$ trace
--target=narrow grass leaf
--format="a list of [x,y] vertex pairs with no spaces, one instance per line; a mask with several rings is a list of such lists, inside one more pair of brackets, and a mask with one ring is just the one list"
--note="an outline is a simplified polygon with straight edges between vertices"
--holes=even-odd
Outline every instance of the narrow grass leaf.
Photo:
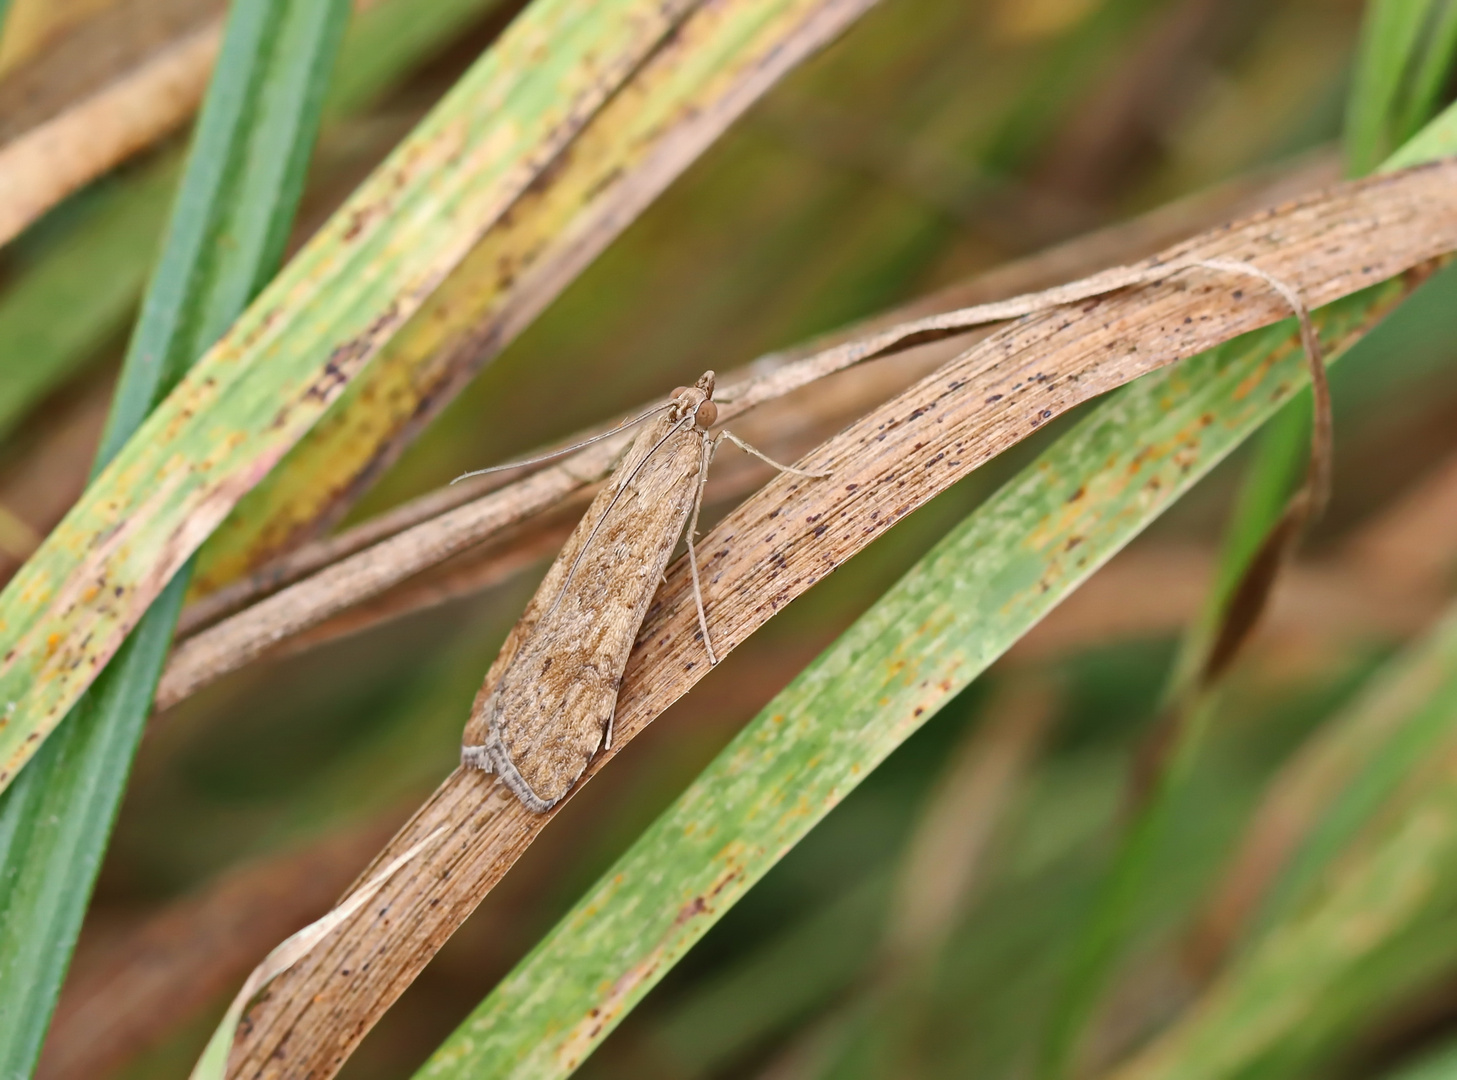
[[[1148,373],[1285,318],[1289,305],[1275,290],[1249,290],[1206,262],[1230,253],[1266,252],[1261,266],[1319,305],[1359,293],[1368,297],[1356,325],[1379,318],[1457,246],[1450,175],[1457,162],[1436,162],[1392,177],[1341,185],[1188,240],[1138,266],[1116,268],[1046,293],[993,305],[998,313],[1040,311],[1039,317],[1011,322],[842,430],[799,462],[807,470],[833,469],[834,483],[777,478],[723,519],[702,541],[703,600],[713,614],[715,642],[727,652],[883,530],[1061,412]],[[250,1014],[248,1069],[285,1059],[288,1068],[330,1075],[353,1045],[552,817],[529,812],[490,775],[459,769],[447,777],[376,860],[381,864],[435,825],[449,825],[451,839],[386,886],[389,909],[409,917],[358,916],[278,983]],[[684,559],[670,569],[630,659],[617,700],[613,746],[594,757],[585,776],[593,774],[706,672],[688,566]],[[749,381],[724,403],[720,416],[887,349],[916,331],[904,326],[830,348]],[[933,315],[919,331],[986,318],[987,308]],[[319,1019],[326,1014],[353,1035],[347,1043]],[[556,467],[548,467],[525,483],[543,481]],[[523,494],[505,487],[509,502]]]
[[1295,850],[1260,911],[1255,938],[1296,917],[1301,908],[1310,903],[1326,873],[1422,763],[1449,751],[1457,721],[1444,685],[1457,669],[1457,622],[1451,617],[1425,642],[1404,651],[1373,677],[1370,690],[1351,708],[1327,722],[1316,737],[1312,757],[1329,767],[1332,751],[1359,754],[1346,760],[1347,769],[1339,786]]
[[1396,148],[1393,127],[1400,108],[1404,79],[1418,54],[1422,30],[1434,10],[1446,0],[1371,0],[1363,22],[1356,70],[1347,107],[1345,138],[1348,175],[1359,176],[1371,171]]
[[392,875],[438,838],[438,831],[421,840],[356,889],[342,902],[325,915],[292,934],[272,950],[249,976],[229,1006],[191,1074],[191,1080],[223,1080],[237,1027],[247,1003],[269,982],[298,962],[336,927],[373,898]]
[[[1215,580],[1200,614],[1183,637],[1164,697],[1163,714],[1149,740],[1139,764],[1137,782],[1146,789],[1075,948],[1073,966],[1043,1045],[1043,1077],[1059,1080],[1072,1068],[1078,1045],[1128,933],[1179,795],[1196,760],[1203,732],[1217,708],[1217,685],[1199,685],[1227,670],[1230,657],[1222,657],[1231,628],[1238,634],[1232,645],[1237,650],[1262,613],[1272,583],[1295,547],[1306,522],[1293,520],[1295,489],[1303,462],[1308,456],[1307,483],[1318,467],[1328,471],[1330,462],[1316,463],[1309,416],[1311,395],[1305,392],[1272,419],[1252,460],[1221,549]],[[1442,64],[1436,72],[1424,71],[1424,79],[1440,81],[1447,75],[1450,51],[1441,38],[1423,54],[1423,30],[1439,7],[1445,20],[1457,7],[1442,0],[1426,3],[1393,3],[1377,0],[1367,8],[1360,58],[1348,110],[1347,151],[1350,171],[1359,176],[1376,165],[1379,150],[1403,140],[1432,118],[1436,94],[1428,94],[1427,110],[1415,113],[1400,94],[1407,74],[1436,56]],[[1250,583],[1263,587],[1252,597],[1245,595]],[[1411,127],[1402,130],[1398,112]],[[1241,600],[1252,609],[1241,613]]]
[[[1430,982],[1457,958],[1457,803],[1457,787],[1450,781],[1457,754],[1452,717],[1457,714],[1457,614],[1450,612],[1435,632],[1389,664],[1371,701],[1351,712],[1349,722],[1390,732],[1326,820],[1338,827],[1341,858],[1319,858],[1324,871],[1317,889],[1308,873],[1298,875],[1307,887],[1280,904],[1285,915],[1228,968],[1175,1026],[1115,1075],[1119,1080],[1161,1080],[1234,1077],[1277,1078],[1307,1074],[1323,1057],[1359,1032],[1362,1021]],[[1329,847],[1332,837],[1316,834],[1314,851]]]
[[[418,1077],[566,1076],[697,939],[864,776],[1085,578],[1277,409],[1300,383],[1300,362],[1282,325],[1246,337],[1139,382],[1117,394],[957,528],[764,710],[440,1049]],[[1371,299],[1363,295],[1325,308],[1320,321],[1333,338],[1360,326]]]
[[1429,117],[1439,109],[1457,51],[1457,4],[1450,0],[1438,0],[1424,36],[1424,47],[1418,57],[1413,58],[1407,97],[1394,125],[1394,142],[1404,142],[1418,131]]
[[[276,267],[296,207],[327,81],[348,12],[348,0],[242,0],[233,7],[216,71],[204,105],[162,257],[129,350],[97,456],[98,472],[111,460],[188,367],[223,331]],[[67,720],[25,774],[25,782],[0,795],[0,904],[7,914],[0,932],[0,1075],[25,1077],[34,1067],[115,817],[187,586],[185,568],[165,588],[93,686],[71,708]]]

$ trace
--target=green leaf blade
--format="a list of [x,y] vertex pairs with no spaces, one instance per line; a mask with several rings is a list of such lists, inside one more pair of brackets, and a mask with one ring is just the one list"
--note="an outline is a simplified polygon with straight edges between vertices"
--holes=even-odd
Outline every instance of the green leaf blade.
[[[348,0],[242,0],[234,5],[217,67],[204,104],[164,250],[126,358],[97,456],[97,469],[103,468],[192,364],[223,331],[275,267],[298,203],[304,167],[315,140],[322,96],[348,13]],[[186,591],[189,574],[185,568],[169,582],[92,687],[71,708],[65,722],[15,786],[0,796],[0,906],[7,914],[0,932],[0,1076],[28,1076],[35,1066],[109,838]]]

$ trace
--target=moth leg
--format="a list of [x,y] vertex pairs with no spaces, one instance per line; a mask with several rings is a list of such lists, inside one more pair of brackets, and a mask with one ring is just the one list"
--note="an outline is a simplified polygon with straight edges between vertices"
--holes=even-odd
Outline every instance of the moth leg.
[[611,750],[615,718],[616,706],[616,699],[614,698],[612,710],[607,721],[603,742],[600,750]]
[[722,435],[712,439],[705,433],[702,437],[702,452],[700,458],[699,479],[687,532],[687,552],[699,625],[711,667],[716,666],[717,660],[712,646],[706,618],[695,551],[697,528],[708,472],[708,467]]
[[715,444],[720,440],[726,438],[731,441],[745,451],[767,463],[779,471],[796,475],[815,478],[822,478],[830,476],[831,472],[827,470],[817,472],[801,470],[778,462],[746,442],[728,430],[724,428],[715,439]]

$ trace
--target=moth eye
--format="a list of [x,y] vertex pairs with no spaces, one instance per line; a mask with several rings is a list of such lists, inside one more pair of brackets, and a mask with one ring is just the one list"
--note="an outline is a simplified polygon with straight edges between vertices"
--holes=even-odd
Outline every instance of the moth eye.
[[688,388],[681,386],[679,386],[674,388],[670,395],[670,399],[675,399],[686,393],[687,393]]
[[716,404],[710,400],[705,400],[697,407],[695,418],[699,426],[706,428],[711,426],[716,422],[718,411]]

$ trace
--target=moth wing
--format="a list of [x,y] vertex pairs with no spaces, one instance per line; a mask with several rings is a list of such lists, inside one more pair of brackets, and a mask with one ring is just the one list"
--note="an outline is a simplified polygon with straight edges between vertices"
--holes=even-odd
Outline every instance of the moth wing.
[[703,440],[697,432],[657,424],[647,429],[619,468],[618,480],[599,494],[546,577],[518,627],[525,626],[494,687],[479,697],[464,738],[466,746],[482,744],[501,758],[496,769],[513,787],[528,805],[550,806],[571,788],[600,746],[613,713],[623,669],[664,570],[685,524],[696,489]]

